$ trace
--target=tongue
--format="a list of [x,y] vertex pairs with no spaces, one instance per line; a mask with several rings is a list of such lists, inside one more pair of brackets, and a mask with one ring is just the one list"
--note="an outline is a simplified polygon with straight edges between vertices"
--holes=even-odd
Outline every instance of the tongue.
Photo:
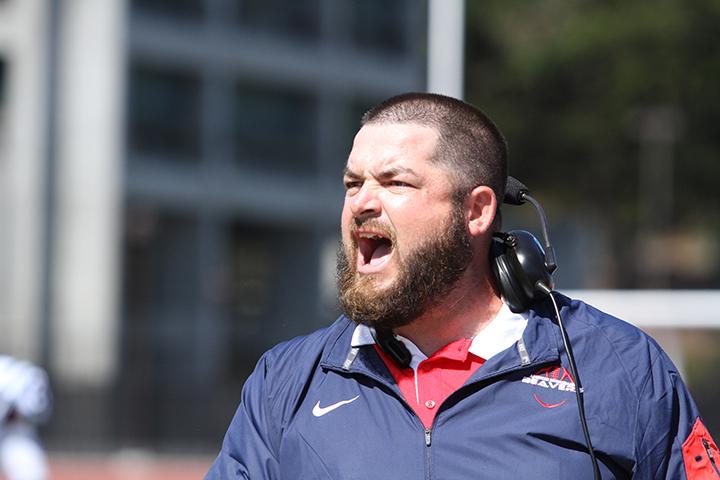
[[383,243],[376,248],[373,252],[369,264],[372,265],[377,265],[383,262],[386,256],[390,253],[390,249],[389,245]]

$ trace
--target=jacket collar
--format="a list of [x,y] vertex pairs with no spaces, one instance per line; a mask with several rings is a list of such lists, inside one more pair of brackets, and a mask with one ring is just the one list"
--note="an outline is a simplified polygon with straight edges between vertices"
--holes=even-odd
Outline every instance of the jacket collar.
[[[526,314],[518,314],[512,313],[507,305],[503,304],[497,315],[484,329],[473,338],[468,351],[481,358],[487,360],[513,345],[522,335],[528,322]],[[375,344],[374,329],[365,325],[356,325],[351,341],[351,347],[359,347]],[[395,335],[397,339],[404,343],[413,356],[413,363],[416,364],[428,358],[410,340],[400,335]]]
[[[516,336],[516,341],[504,346],[498,341],[496,345],[483,345],[479,348],[486,353],[491,352],[486,363],[473,376],[486,377],[495,373],[499,373],[533,364],[555,361],[559,358],[558,345],[559,338],[556,328],[546,310],[539,308],[522,313],[522,317],[526,323],[521,335]],[[374,342],[371,330],[367,328],[358,328],[348,317],[341,316],[335,324],[331,338],[321,360],[322,367],[367,374],[382,379],[393,385],[394,380],[372,346]],[[505,338],[511,334],[507,333],[499,338]]]

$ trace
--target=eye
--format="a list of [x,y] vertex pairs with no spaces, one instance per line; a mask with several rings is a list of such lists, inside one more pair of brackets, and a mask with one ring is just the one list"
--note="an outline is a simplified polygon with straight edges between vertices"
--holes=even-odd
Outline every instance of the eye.
[[353,180],[346,180],[344,183],[346,191],[350,192],[356,189],[358,189],[362,186],[362,182],[361,181]]
[[412,187],[412,185],[406,182],[405,182],[398,180],[392,180],[387,182],[386,181],[386,185],[393,187]]

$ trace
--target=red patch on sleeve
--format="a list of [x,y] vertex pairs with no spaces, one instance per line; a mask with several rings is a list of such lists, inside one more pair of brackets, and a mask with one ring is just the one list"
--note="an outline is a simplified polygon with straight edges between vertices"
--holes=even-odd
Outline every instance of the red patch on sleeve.
[[715,480],[720,479],[720,451],[707,430],[699,418],[696,421],[690,434],[683,444],[682,449],[686,474],[688,480]]

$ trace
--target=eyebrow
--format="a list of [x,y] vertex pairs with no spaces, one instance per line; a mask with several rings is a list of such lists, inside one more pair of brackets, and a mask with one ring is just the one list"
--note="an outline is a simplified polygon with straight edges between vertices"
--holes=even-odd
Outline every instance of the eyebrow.
[[358,178],[361,176],[360,175],[354,172],[347,167],[345,167],[343,172],[343,176],[348,177],[354,178]]
[[397,166],[395,167],[391,167],[381,171],[378,175],[379,178],[389,178],[397,176],[403,174],[408,174],[417,177],[417,173],[412,169],[408,167]]
[[[381,171],[376,177],[386,179],[399,175],[404,174],[408,174],[417,177],[418,175],[412,168],[400,166],[391,167]],[[352,178],[360,178],[360,175],[354,172],[347,167],[344,170],[344,176]]]

